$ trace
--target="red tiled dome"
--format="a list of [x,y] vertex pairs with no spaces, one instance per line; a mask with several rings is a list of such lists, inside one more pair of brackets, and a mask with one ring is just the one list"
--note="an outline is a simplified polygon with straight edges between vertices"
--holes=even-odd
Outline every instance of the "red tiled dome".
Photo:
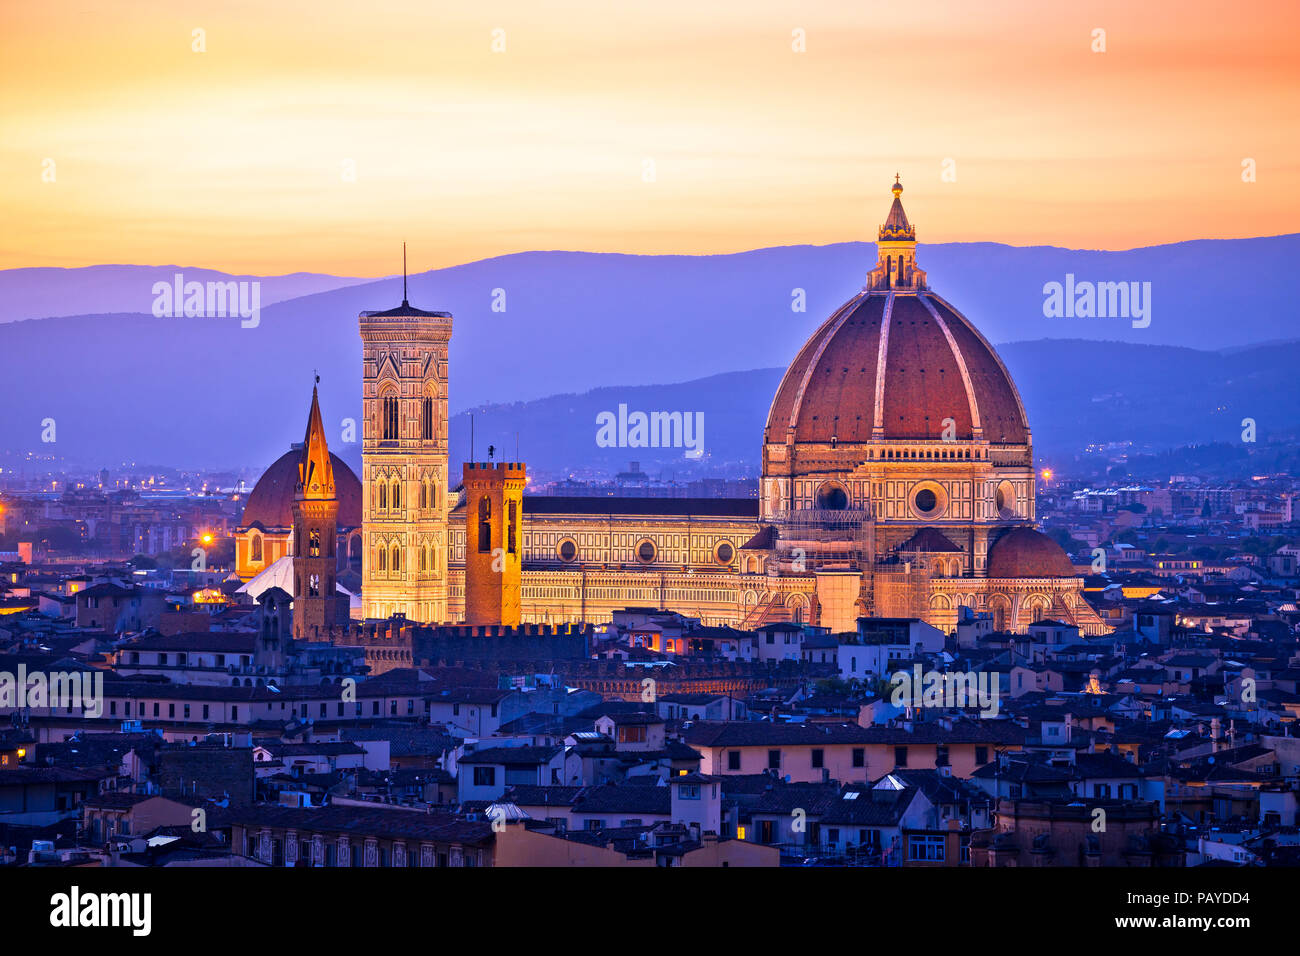
[[[241,527],[247,527],[259,521],[264,528],[280,528],[293,526],[292,507],[298,475],[298,464],[304,454],[300,448],[294,448],[279,458],[260,477],[247,499],[241,521]],[[344,461],[331,452],[336,496],[339,502],[337,525],[341,528],[356,528],[362,525],[362,488],[359,480]]]
[[1038,531],[1025,527],[1011,529],[998,538],[989,551],[987,565],[987,578],[1077,577],[1078,573],[1063,549],[1055,541]]
[[946,418],[954,419],[956,440],[976,438],[976,423],[984,440],[1000,444],[1026,444],[1029,428],[1016,387],[995,351],[969,321],[944,300],[927,291],[892,294],[887,334],[882,324],[891,293],[864,290],[835,312],[803,346],[780,384],[769,413],[764,439],[769,443],[816,442],[866,443],[875,438],[901,440],[941,440]]

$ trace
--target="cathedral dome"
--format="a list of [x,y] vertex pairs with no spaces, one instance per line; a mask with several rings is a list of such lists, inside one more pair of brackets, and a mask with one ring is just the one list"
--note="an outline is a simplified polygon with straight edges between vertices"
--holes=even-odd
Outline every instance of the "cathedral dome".
[[[864,443],[883,440],[936,441],[946,438],[1014,445],[1029,444],[1029,427],[1017,389],[994,349],[960,312],[926,287],[926,273],[916,266],[914,231],[900,205],[901,186],[895,186],[894,203],[878,244],[879,262],[869,275],[866,288],[831,315],[802,347],[780,384],[770,410],[765,433],[766,443]],[[945,419],[953,419],[952,430],[945,436]]]
[[803,346],[782,380],[770,410],[765,435],[768,443],[831,442],[864,443],[876,440],[938,441],[944,437],[945,419],[952,418],[956,441],[979,438],[997,444],[1027,444],[1029,428],[1016,387],[994,350],[961,314],[933,293],[919,292],[904,294],[862,292],[836,311]]
[[987,563],[987,577],[995,579],[1068,577],[1079,577],[1066,553],[1055,541],[1040,532],[1028,527],[1018,527],[1010,530],[998,538],[989,551]]
[[[295,447],[275,461],[260,477],[247,499],[241,520],[241,527],[248,527],[257,521],[265,529],[291,527],[293,523],[292,508],[298,476],[298,465],[303,455],[301,448]],[[337,525],[341,528],[356,528],[362,526],[362,490],[360,482],[345,462],[335,454],[330,453],[335,485],[335,494],[339,502]]]

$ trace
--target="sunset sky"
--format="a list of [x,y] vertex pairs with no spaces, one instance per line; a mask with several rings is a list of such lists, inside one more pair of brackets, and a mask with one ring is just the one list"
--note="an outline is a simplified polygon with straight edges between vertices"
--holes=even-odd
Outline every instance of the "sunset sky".
[[[1300,231],[1300,72],[1294,52],[1300,8],[1293,0],[1232,4],[1200,2],[769,2],[347,2],[134,0],[113,3],[46,1],[4,7],[0,24],[0,214],[8,227],[0,244],[0,268],[108,263],[174,264],[262,274],[308,271],[364,276],[392,274],[397,244],[410,242],[413,271],[531,249],[699,254],[787,244],[874,240],[897,171],[921,242],[977,241],[1116,249],[1196,238],[1261,236]],[[1242,161],[1257,162],[1257,182],[1242,182]],[[1096,28],[1105,30],[1105,53],[1092,52]],[[791,49],[795,30],[804,31],[806,53]],[[206,52],[192,51],[195,29],[203,29]],[[505,52],[493,52],[494,30],[504,31]],[[944,160],[953,160],[956,182],[943,181]]]

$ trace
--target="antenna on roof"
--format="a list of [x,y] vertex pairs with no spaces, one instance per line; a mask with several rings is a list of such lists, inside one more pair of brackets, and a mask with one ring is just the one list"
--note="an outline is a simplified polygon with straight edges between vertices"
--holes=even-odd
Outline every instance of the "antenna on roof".
[[407,243],[403,242],[403,300],[402,302],[403,306],[409,306],[407,294],[407,267],[406,244]]

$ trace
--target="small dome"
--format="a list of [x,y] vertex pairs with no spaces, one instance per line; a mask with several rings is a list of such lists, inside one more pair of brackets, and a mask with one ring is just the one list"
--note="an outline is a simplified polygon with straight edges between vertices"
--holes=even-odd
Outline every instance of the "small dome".
[[[293,523],[292,508],[298,476],[298,466],[303,454],[301,448],[294,448],[275,461],[260,477],[247,499],[241,520],[241,527],[248,527],[257,522],[267,529],[291,527]],[[331,452],[330,457],[334,472],[335,494],[339,502],[337,525],[341,528],[356,528],[362,525],[362,491],[360,481],[342,459]]]
[[1066,553],[1055,541],[1040,532],[1028,527],[1019,527],[1006,532],[996,540],[988,554],[987,577],[992,579],[1023,578],[1073,577],[1079,576]]
[[900,552],[915,553],[959,553],[963,550],[951,541],[946,535],[934,528],[926,526],[920,529],[910,538],[898,546],[896,550]]

